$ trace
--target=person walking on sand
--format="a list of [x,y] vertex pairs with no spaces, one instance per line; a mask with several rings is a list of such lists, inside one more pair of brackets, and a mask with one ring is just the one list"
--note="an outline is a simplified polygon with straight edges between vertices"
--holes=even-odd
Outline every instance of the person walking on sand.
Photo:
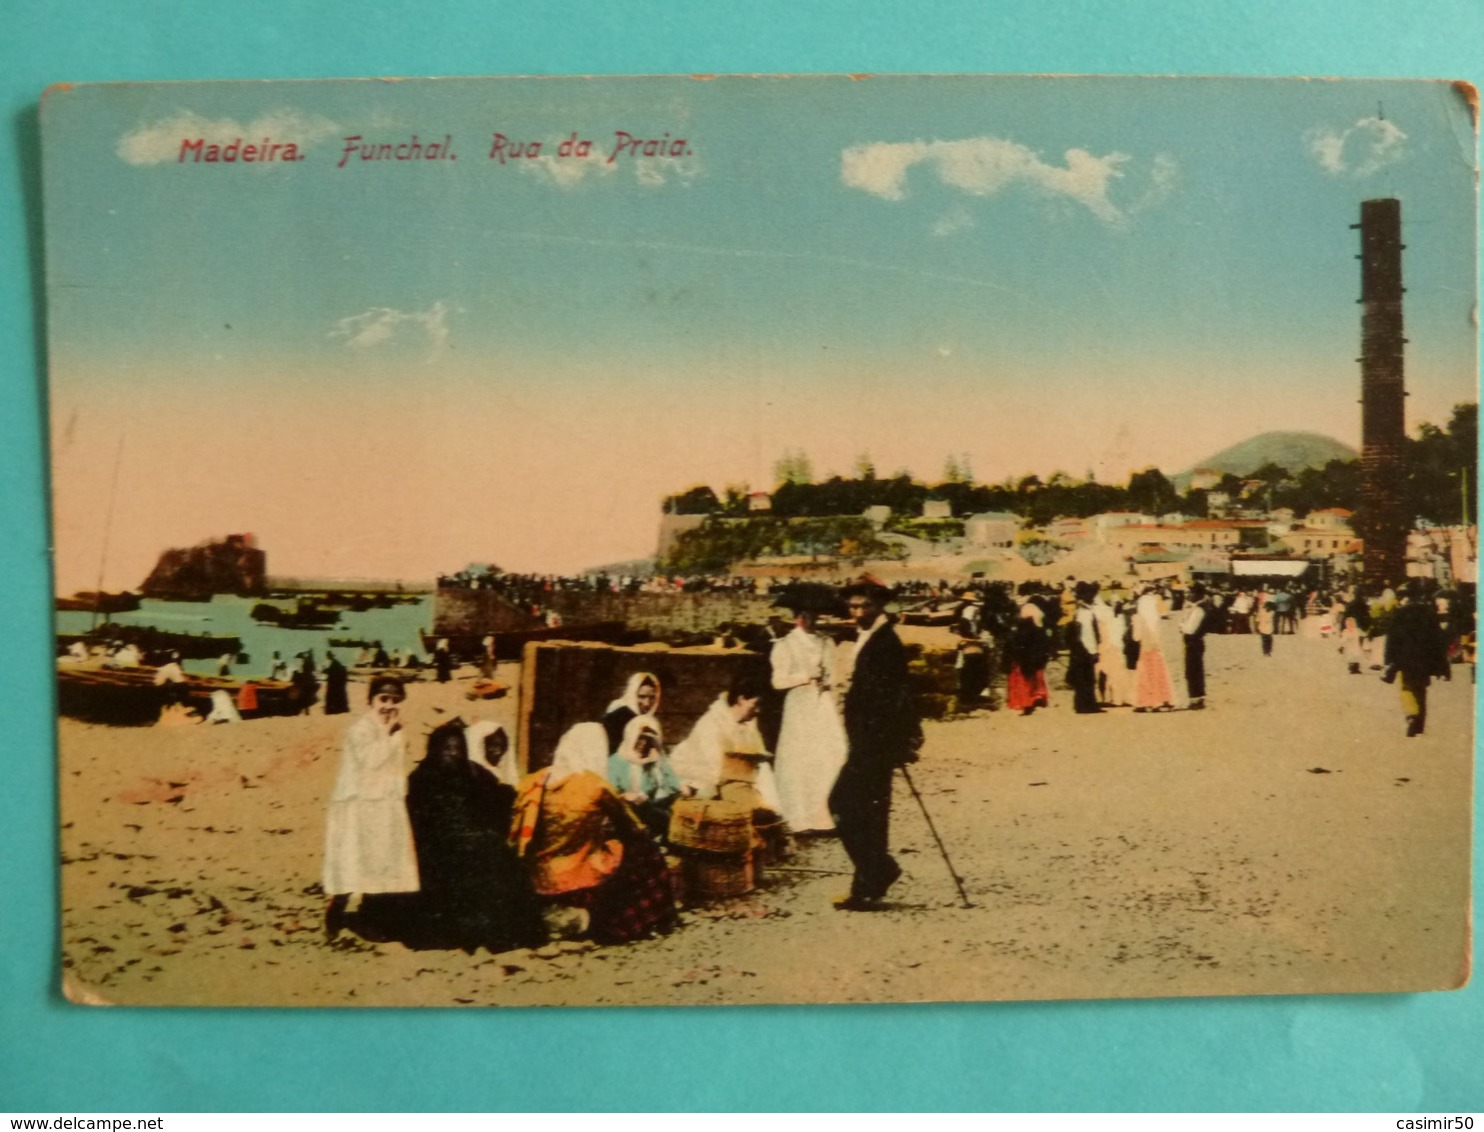
[[1344,591],[1338,603],[1341,646],[1341,651],[1346,661],[1349,674],[1362,675],[1362,670],[1367,661],[1366,641],[1371,625],[1369,603],[1355,590]]
[[816,611],[802,604],[795,611],[795,628],[773,644],[770,655],[772,688],[784,693],[782,720],[775,751],[775,773],[782,815],[786,824],[794,833],[822,833],[834,830],[827,800],[846,757],[846,735],[837,709],[834,692],[836,662],[834,642],[815,631]]
[[1048,707],[1049,691],[1045,677],[1045,670],[1051,654],[1050,643],[1042,621],[1044,615],[1040,606],[1029,601],[1021,607],[1007,636],[1004,648],[1007,665],[1007,707],[1028,717],[1039,707]]
[[1387,634],[1384,657],[1386,682],[1398,682],[1409,738],[1422,734],[1426,724],[1428,688],[1433,677],[1449,679],[1447,644],[1424,581],[1414,578],[1409,581],[1405,589],[1406,601],[1393,612]]
[[1190,710],[1202,710],[1205,706],[1205,637],[1208,630],[1209,609],[1204,588],[1198,584],[1192,586],[1189,591],[1190,601],[1182,615],[1180,623],[1184,653],[1184,668]]
[[1098,588],[1095,582],[1077,581],[1073,591],[1076,604],[1068,628],[1069,657],[1067,679],[1074,693],[1074,712],[1081,714],[1098,713],[1102,710],[1098,703],[1096,684],[1096,661],[1099,651],[1099,633],[1092,603]]
[[407,776],[405,738],[399,715],[406,691],[400,678],[378,675],[369,685],[370,710],[351,725],[342,744],[340,764],[328,804],[322,887],[330,899],[325,922],[326,936],[332,941],[345,924],[351,898],[420,891],[420,884],[411,825],[405,803]]
[[349,712],[348,691],[348,670],[331,651],[324,672],[324,714],[343,714]]
[[1278,619],[1276,600],[1266,600],[1254,613],[1254,627],[1260,637],[1262,656],[1271,657],[1272,653],[1274,636],[1277,631]]
[[866,910],[878,903],[901,875],[901,868],[888,851],[892,783],[894,770],[916,760],[923,733],[910,696],[906,652],[883,608],[890,592],[876,583],[862,583],[847,589],[847,607],[858,628],[852,682],[843,702],[848,755],[830,796],[830,808],[841,840],[855,870],[849,895],[835,902],[843,910]]
[[1153,590],[1146,590],[1138,597],[1133,622],[1136,639],[1139,643],[1134,702],[1135,710],[1143,712],[1173,708],[1174,692],[1161,641],[1161,613],[1159,597]]
[[1101,702],[1109,706],[1120,707],[1129,706],[1132,702],[1132,685],[1133,668],[1127,663],[1126,642],[1127,621],[1125,617],[1106,600],[1101,591],[1091,604],[1098,633],[1097,675]]

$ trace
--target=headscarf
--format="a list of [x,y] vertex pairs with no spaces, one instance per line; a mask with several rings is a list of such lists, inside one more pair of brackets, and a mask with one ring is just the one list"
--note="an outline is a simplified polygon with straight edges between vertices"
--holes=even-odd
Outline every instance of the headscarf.
[[428,733],[427,740],[427,754],[430,756],[439,748],[444,737],[451,734],[457,736],[464,745],[464,755],[467,759],[471,752],[468,742],[467,735],[468,730],[461,719],[456,718],[438,726]]
[[[499,780],[509,785],[516,785],[518,774],[514,746],[504,729],[491,720],[477,720],[466,729],[465,736],[470,759],[493,772]],[[497,733],[506,735],[506,750],[498,765],[492,764],[488,761],[486,741]]]
[[[627,722],[617,754],[627,762],[639,767],[649,766],[659,760],[663,742],[663,733],[658,720],[652,715],[637,715]],[[639,740],[646,732],[653,735],[656,745],[647,752],[641,753],[639,749]]]
[[657,712],[660,704],[661,684],[657,676],[647,672],[637,672],[630,675],[622,695],[608,705],[605,714],[617,710],[622,707],[627,707],[637,715],[643,714],[638,703],[638,692],[645,682],[651,683],[655,691],[655,702],[650,712]]
[[1032,621],[1038,628],[1042,626],[1044,619],[1044,613],[1042,609],[1033,602],[1028,602],[1020,607],[1019,613],[1019,617],[1025,619]]
[[547,786],[554,786],[575,773],[588,772],[606,780],[608,745],[606,732],[600,723],[587,722],[574,725],[561,737],[554,755],[547,781]]

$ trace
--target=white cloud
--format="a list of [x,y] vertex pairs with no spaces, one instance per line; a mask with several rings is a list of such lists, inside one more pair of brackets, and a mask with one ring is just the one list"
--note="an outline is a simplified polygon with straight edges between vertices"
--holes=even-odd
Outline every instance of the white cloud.
[[617,169],[617,164],[608,164],[605,157],[596,152],[584,157],[562,156],[546,153],[533,158],[519,158],[521,171],[562,188],[569,188],[583,181],[588,175],[607,176]]
[[1141,196],[1127,207],[1127,211],[1132,214],[1142,212],[1157,206],[1170,197],[1178,185],[1180,174],[1180,167],[1174,157],[1166,153],[1161,153],[1156,155],[1150,165],[1147,186]]
[[700,162],[693,157],[633,157],[625,155],[610,163],[607,154],[596,151],[584,157],[564,156],[544,152],[535,158],[518,158],[521,171],[562,189],[570,188],[590,178],[606,178],[618,171],[631,167],[637,183],[646,187],[660,187],[672,182],[687,185],[700,173]]
[[450,334],[446,319],[451,309],[440,299],[425,311],[404,311],[386,307],[373,307],[359,314],[339,319],[328,335],[333,338],[343,338],[349,348],[366,349],[387,343],[406,329],[422,333],[426,338],[430,358],[446,345]]
[[1394,123],[1381,117],[1367,117],[1357,120],[1353,126],[1340,130],[1323,127],[1310,130],[1303,137],[1310,154],[1325,172],[1338,176],[1348,175],[1358,178],[1366,177],[1403,159],[1407,135]]
[[148,165],[178,161],[183,139],[203,138],[206,144],[226,145],[239,138],[246,142],[256,142],[265,137],[276,143],[294,143],[302,150],[316,142],[340,133],[340,126],[320,116],[284,109],[264,114],[246,124],[230,119],[210,119],[189,111],[181,111],[174,116],[137,129],[120,138],[116,147],[117,156],[130,165]]
[[961,207],[955,207],[933,224],[932,232],[935,236],[944,237],[950,236],[975,226],[975,219],[968,209]]
[[649,187],[659,187],[673,181],[687,187],[700,171],[700,162],[692,157],[641,157],[634,160],[635,175],[639,184]]
[[907,171],[919,164],[928,165],[943,183],[975,196],[991,196],[1014,184],[1023,183],[1041,191],[1077,202],[1106,222],[1117,223],[1125,216],[1110,200],[1107,191],[1130,157],[1116,152],[1100,157],[1078,147],[1065,151],[1065,165],[1048,164],[1032,149],[1007,139],[983,136],[947,141],[879,142],[850,147],[842,152],[842,179],[844,184],[892,201],[905,199]]

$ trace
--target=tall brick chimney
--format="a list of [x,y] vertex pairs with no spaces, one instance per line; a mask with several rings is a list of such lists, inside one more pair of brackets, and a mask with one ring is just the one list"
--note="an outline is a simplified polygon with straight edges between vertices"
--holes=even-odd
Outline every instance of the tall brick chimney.
[[1402,257],[1400,201],[1393,197],[1362,201],[1359,228],[1361,236],[1361,318],[1362,504],[1358,533],[1364,541],[1364,578],[1367,584],[1400,586],[1405,581],[1407,536],[1412,523],[1405,501],[1405,414]]

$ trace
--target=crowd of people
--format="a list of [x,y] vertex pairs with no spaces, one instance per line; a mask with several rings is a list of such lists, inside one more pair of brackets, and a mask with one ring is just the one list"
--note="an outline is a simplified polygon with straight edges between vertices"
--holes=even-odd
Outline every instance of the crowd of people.
[[[668,932],[678,920],[667,849],[681,800],[735,798],[740,784],[751,809],[798,836],[838,836],[853,865],[851,889],[836,902],[845,909],[876,908],[901,872],[887,850],[892,774],[914,758],[922,738],[904,649],[885,607],[949,603],[958,640],[960,690],[981,690],[1000,671],[1008,710],[1027,717],[1050,705],[1054,685],[1069,689],[1073,712],[1199,710],[1206,705],[1205,642],[1212,635],[1250,635],[1258,656],[1272,656],[1275,639],[1303,630],[1332,642],[1351,674],[1376,673],[1399,688],[1408,736],[1423,733],[1430,682],[1450,676],[1450,660],[1472,661],[1473,611],[1469,596],[1413,580],[1401,589],[1318,588],[1252,583],[1097,582],[1069,578],[1062,584],[887,587],[867,581],[839,593],[822,584],[781,590],[793,623],[775,617],[753,647],[767,653],[767,670],[742,668],[680,742],[670,745],[658,716],[665,689],[653,672],[634,672],[603,711],[567,728],[548,765],[521,776],[509,736],[490,722],[445,722],[428,736],[425,756],[411,772],[400,714],[406,686],[393,670],[370,679],[369,710],[348,728],[329,805],[323,885],[329,899],[325,928],[332,939],[346,927],[419,946],[508,949],[567,935],[611,944]],[[772,751],[757,726],[760,706],[768,695],[781,700],[781,720]],[[331,657],[324,711],[345,711],[344,666]],[[314,658],[305,653],[287,675],[313,696]],[[841,613],[856,630],[849,652],[838,640]],[[1047,669],[1064,657],[1059,681],[1048,681]]]
[[[1065,685],[1072,692],[1074,712],[1085,715],[1127,706],[1137,712],[1204,709],[1207,699],[1205,661],[1206,639],[1215,634],[1256,636],[1261,657],[1272,657],[1276,638],[1297,633],[1302,618],[1313,618],[1318,637],[1335,640],[1351,674],[1375,672],[1400,687],[1408,735],[1422,734],[1426,718],[1426,689],[1432,679],[1450,677],[1453,662],[1474,663],[1474,608],[1470,591],[1439,587],[1424,579],[1411,578],[1399,592],[1390,585],[1321,588],[1271,584],[1158,582],[1108,585],[1069,577],[1061,587],[1025,582],[1013,594],[1007,585],[963,589],[950,595],[958,601],[956,631],[960,638],[960,700],[975,700],[991,672],[987,657],[992,649],[1003,661],[1007,708],[1027,716],[1050,704],[1051,692],[1046,673],[1054,658],[1066,654]],[[1173,619],[1180,643],[1183,695],[1177,690],[1161,624]]]
[[437,588],[490,590],[523,607],[544,608],[553,593],[607,594],[629,596],[647,593],[735,593],[765,595],[780,584],[777,579],[726,574],[713,575],[674,576],[665,574],[613,573],[601,571],[576,575],[542,574],[520,574],[489,569],[477,572],[467,571],[437,577]]
[[[560,737],[550,764],[520,777],[506,732],[488,723],[445,722],[428,736],[425,758],[408,774],[406,735],[399,718],[406,688],[396,673],[377,674],[369,683],[369,710],[347,730],[329,806],[322,885],[327,896],[326,933],[333,941],[346,927],[419,946],[505,949],[535,944],[552,935],[587,937],[603,944],[667,933],[676,923],[677,905],[666,855],[674,811],[681,799],[744,801],[747,810],[802,835],[837,834],[853,863],[852,888],[836,902],[844,910],[876,908],[902,872],[887,850],[892,771],[915,758],[922,735],[909,690],[905,652],[884,609],[890,593],[878,585],[861,584],[848,591],[848,610],[858,629],[849,688],[840,696],[834,642],[816,632],[817,609],[798,601],[792,630],[775,643],[767,676],[744,667],[677,745],[668,746],[657,714],[664,690],[653,672],[635,672],[598,718],[575,723]],[[782,731],[774,752],[767,750],[757,724],[759,705],[771,691],[784,696]]]

